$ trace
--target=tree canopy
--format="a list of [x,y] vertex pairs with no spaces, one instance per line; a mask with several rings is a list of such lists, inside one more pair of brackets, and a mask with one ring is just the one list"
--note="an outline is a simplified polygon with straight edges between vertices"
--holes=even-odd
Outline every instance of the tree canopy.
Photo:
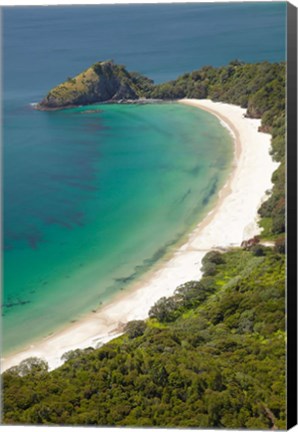
[[[136,321],[129,324],[125,334],[98,349],[76,350],[61,367],[50,372],[37,373],[32,369],[24,374],[14,368],[3,373],[3,419],[5,424],[91,425],[173,427],[249,428],[256,429],[285,428],[285,364],[284,255],[276,252],[269,248],[264,248],[264,254],[258,257],[250,250],[234,249],[222,255],[223,260],[215,260],[216,272],[214,276],[204,276],[200,282],[190,282],[179,287],[171,299],[159,301],[152,309],[151,316],[146,322]],[[163,313],[157,313],[163,302]]]

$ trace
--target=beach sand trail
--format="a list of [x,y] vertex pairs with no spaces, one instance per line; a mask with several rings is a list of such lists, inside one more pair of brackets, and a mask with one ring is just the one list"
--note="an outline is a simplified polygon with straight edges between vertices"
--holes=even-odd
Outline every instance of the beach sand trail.
[[82,319],[31,345],[27,349],[1,359],[2,371],[31,356],[37,356],[47,361],[51,370],[62,364],[61,356],[67,351],[79,348],[96,347],[120,335],[126,322],[136,319],[145,319],[151,307],[160,297],[172,295],[177,286],[190,280],[198,280],[201,276],[200,268],[203,256],[213,248],[226,248],[232,246],[240,246],[241,242],[259,233],[257,210],[267,196],[265,192],[272,188],[271,176],[278,166],[270,156],[271,135],[259,132],[260,120],[246,118],[244,115],[246,110],[233,105],[206,100],[182,99],[181,103],[203,109],[218,117],[224,126],[228,128],[233,136],[235,144],[235,152],[230,175],[226,183],[219,193],[217,201],[214,207],[189,235],[185,243],[176,250],[169,260],[157,266],[129,289],[117,295],[106,305]]

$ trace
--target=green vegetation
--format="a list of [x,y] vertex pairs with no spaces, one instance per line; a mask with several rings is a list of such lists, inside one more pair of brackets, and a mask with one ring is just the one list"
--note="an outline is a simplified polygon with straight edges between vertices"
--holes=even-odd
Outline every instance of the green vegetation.
[[64,424],[130,426],[199,427],[218,427],[258,429],[285,428],[285,402],[284,263],[284,255],[275,252],[269,248],[263,248],[263,256],[257,256],[251,251],[234,249],[224,254],[210,253],[204,258],[204,268],[209,262],[215,265],[213,276],[204,276],[200,282],[191,282],[178,287],[173,298],[163,304],[162,315],[156,305],[151,309],[149,320],[131,322],[123,336],[98,349],[77,350],[66,355],[68,359],[64,365],[51,372],[47,372],[46,366],[36,367],[36,362],[31,360],[32,368],[21,366],[6,371],[3,375],[4,424]]
[[[124,67],[108,62],[97,63],[83,73],[52,90],[59,93],[77,91],[91,81],[114,80],[115,73],[122,90],[112,96],[116,99],[132,91],[136,97],[175,99],[184,97],[205,98],[240,105],[247,109],[247,116],[262,119],[261,130],[272,134],[272,157],[281,163],[273,175],[274,189],[260,209],[262,233],[260,238],[251,239],[241,248],[236,248],[224,253],[211,250],[202,261],[203,278],[199,281],[191,281],[178,287],[172,297],[159,299],[150,311],[148,320],[128,322],[124,335],[98,349],[75,350],[64,354],[65,365],[48,373],[47,364],[39,359],[31,358],[3,373],[3,420],[5,424],[45,424],[171,427],[273,429],[286,429],[285,382],[285,124],[285,63],[273,64],[268,63],[248,64],[234,61],[225,67],[215,68],[208,66],[180,77],[174,81],[155,86],[151,80],[136,73],[128,73]],[[261,243],[269,239],[275,247],[266,247]]]
[[116,65],[113,61],[109,60],[110,61],[98,62],[72,79],[69,77],[66,81],[52,89],[40,103],[38,109],[59,109],[77,105],[85,105],[105,101],[136,99],[142,96],[145,90],[149,89],[151,81],[147,78],[143,77],[139,74],[129,74],[123,65]]
[[63,108],[74,105],[89,104],[97,102],[145,98],[152,98],[166,100],[173,100],[186,97],[191,98],[209,98],[213,100],[239,105],[247,110],[246,116],[254,118],[262,118],[261,130],[272,134],[272,157],[281,164],[273,176],[274,187],[272,193],[267,201],[263,203],[259,211],[261,217],[267,219],[264,237],[274,239],[279,235],[284,235],[285,229],[285,63],[274,63],[264,62],[253,64],[246,64],[237,60],[232,61],[226,66],[217,68],[210,66],[206,66],[198,70],[182,75],[175,80],[155,86],[152,80],[136,72],[128,72],[123,65],[117,65],[110,60],[96,63],[84,72],[52,89],[39,105],[41,109]]
[[150,97],[165,99],[196,98],[208,98],[212,100],[235,104],[247,109],[246,116],[254,118],[261,118],[262,122],[261,130],[272,134],[272,157],[281,164],[272,177],[274,185],[272,193],[268,200],[264,202],[259,211],[260,216],[267,219],[265,237],[273,238],[285,232],[285,63],[273,63],[265,62],[253,64],[245,64],[235,59],[226,66],[215,68],[211,66],[206,66],[196,71],[185,74],[173,81],[155,86],[149,93]]

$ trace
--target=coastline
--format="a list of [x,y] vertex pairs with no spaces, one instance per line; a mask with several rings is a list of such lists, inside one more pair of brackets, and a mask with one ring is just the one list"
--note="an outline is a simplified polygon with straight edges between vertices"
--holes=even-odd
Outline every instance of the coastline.
[[31,356],[41,357],[47,361],[51,370],[62,364],[61,358],[62,354],[70,350],[92,346],[109,341],[122,333],[124,324],[130,320],[146,318],[151,307],[160,297],[172,295],[177,286],[187,281],[200,278],[200,262],[206,252],[215,247],[239,246],[244,239],[250,238],[259,233],[257,222],[257,211],[265,195],[265,191],[272,188],[271,175],[279,164],[272,161],[269,152],[271,138],[269,134],[258,132],[260,120],[250,119],[243,116],[246,110],[229,104],[217,103],[207,100],[184,100],[180,102],[208,111],[219,118],[234,134],[235,155],[228,180],[219,193],[217,201],[214,207],[189,235],[187,240],[182,246],[178,248],[170,259],[157,269],[138,282],[130,289],[115,296],[113,300],[101,308],[95,313],[89,314],[81,320],[39,341],[25,350],[8,356],[2,362],[2,371]]

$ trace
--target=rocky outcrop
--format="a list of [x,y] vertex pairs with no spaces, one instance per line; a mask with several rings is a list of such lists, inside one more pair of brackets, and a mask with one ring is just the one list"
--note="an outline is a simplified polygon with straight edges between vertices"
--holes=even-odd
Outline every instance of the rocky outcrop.
[[[128,73],[124,66],[115,64],[111,61],[104,61],[95,64],[83,72],[73,78],[70,78],[66,81],[51,90],[41,102],[37,105],[37,109],[47,110],[54,109],[60,109],[73,106],[92,104],[99,102],[123,100],[135,100],[143,96],[142,86],[139,85],[135,76]],[[143,77],[143,81],[149,82],[151,81]]]

